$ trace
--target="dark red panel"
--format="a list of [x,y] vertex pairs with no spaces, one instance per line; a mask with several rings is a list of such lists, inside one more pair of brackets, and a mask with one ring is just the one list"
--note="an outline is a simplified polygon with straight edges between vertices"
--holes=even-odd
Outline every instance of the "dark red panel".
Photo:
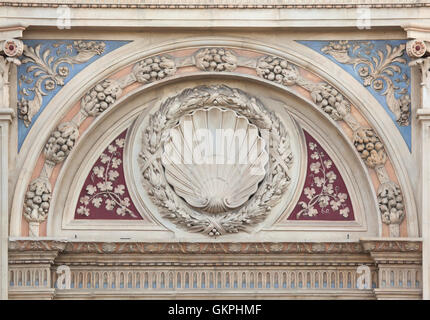
[[113,220],[117,219],[130,220],[143,220],[132,201],[128,191],[124,176],[123,163],[123,153],[126,133],[127,129],[114,139],[99,157],[93,166],[87,177],[80,193],[75,213],[75,219],[106,219]]
[[354,214],[349,194],[341,174],[332,160],[318,142],[305,131],[305,135],[308,155],[308,163],[306,179],[303,190],[298,202],[288,220],[314,220],[341,221],[354,220]]

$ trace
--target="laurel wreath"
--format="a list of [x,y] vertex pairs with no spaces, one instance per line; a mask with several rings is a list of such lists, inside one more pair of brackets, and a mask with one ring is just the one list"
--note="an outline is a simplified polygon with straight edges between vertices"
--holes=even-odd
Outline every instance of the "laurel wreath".
[[[159,208],[162,215],[177,225],[191,232],[201,233],[211,236],[215,236],[242,231],[247,231],[248,227],[262,221],[276,204],[280,201],[282,195],[286,190],[290,182],[289,171],[293,162],[293,157],[290,146],[288,133],[280,119],[272,112],[266,109],[260,101],[241,90],[223,85],[218,86],[201,86],[185,90],[179,94],[166,100],[155,113],[149,116],[148,125],[143,133],[142,150],[139,155],[139,164],[144,181],[148,186],[148,194],[152,200]],[[255,194],[240,208],[221,214],[213,215],[195,211],[189,206],[175,193],[166,180],[160,156],[165,142],[168,138],[170,129],[176,125],[181,117],[197,109],[204,109],[214,106],[232,110],[245,117],[262,131],[267,132],[269,155],[268,169],[266,175]]]

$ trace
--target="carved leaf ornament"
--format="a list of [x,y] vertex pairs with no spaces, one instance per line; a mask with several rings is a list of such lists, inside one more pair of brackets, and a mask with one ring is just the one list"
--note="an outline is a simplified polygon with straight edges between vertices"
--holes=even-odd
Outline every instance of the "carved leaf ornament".
[[408,126],[410,122],[410,96],[405,88],[398,86],[393,79],[394,74],[401,75],[401,78],[395,81],[401,83],[409,84],[409,80],[406,74],[402,74],[400,66],[406,64],[407,60],[403,57],[406,45],[402,44],[396,47],[387,44],[385,47],[385,52],[381,50],[374,50],[373,45],[369,42],[361,42],[338,41],[336,42],[331,42],[320,50],[325,53],[330,55],[339,62],[343,64],[351,64],[363,81],[363,85],[367,87],[371,86],[374,90],[385,97],[387,105],[396,118],[397,123],[401,126]]
[[[71,67],[75,64],[81,64],[86,62],[96,55],[101,55],[105,48],[105,42],[87,41],[73,41],[73,47],[77,52],[76,56],[69,53],[64,54],[60,57],[51,54],[51,49],[46,49],[42,50],[42,45],[40,44],[34,47],[24,45],[22,63],[27,64],[26,73],[32,73],[31,77],[22,79],[25,83],[32,84],[32,88],[22,90],[23,97],[18,102],[18,117],[23,120],[26,127],[30,125],[33,117],[41,108],[44,96],[59,86],[64,86],[65,80],[69,75]],[[67,50],[72,53],[72,46],[68,45]],[[57,48],[62,44],[56,43],[53,48]],[[30,98],[31,94],[29,91],[33,92],[33,98]]]

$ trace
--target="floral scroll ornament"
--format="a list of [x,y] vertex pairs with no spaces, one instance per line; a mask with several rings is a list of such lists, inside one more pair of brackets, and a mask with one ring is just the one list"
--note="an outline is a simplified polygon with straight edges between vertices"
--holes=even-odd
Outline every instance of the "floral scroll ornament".
[[[43,97],[58,86],[64,86],[65,80],[69,75],[70,71],[70,66],[86,62],[96,55],[101,55],[105,47],[105,42],[85,41],[75,41],[71,44],[66,46],[65,52],[61,51],[62,43],[55,43],[52,47],[57,48],[56,55],[51,55],[51,49],[48,48],[42,51],[41,43],[34,47],[24,46],[22,63],[27,64],[26,73],[28,74],[32,73],[31,77],[22,76],[19,80],[33,86],[30,89],[22,88],[20,92],[23,97],[18,102],[18,117],[23,120],[26,127],[29,126],[34,115],[39,111],[43,101]],[[73,48],[77,51],[77,55],[71,55]],[[30,98],[31,94],[29,91],[33,92],[34,96]]]
[[[402,44],[394,48],[387,44],[384,52],[381,50],[374,51],[374,45],[370,42],[360,42],[339,41],[335,42],[331,42],[320,50],[323,52],[330,55],[339,62],[345,64],[352,64],[360,77],[362,78],[364,86],[370,86],[378,93],[386,97],[386,102],[389,109],[394,113],[397,123],[401,126],[408,126],[410,121],[410,96],[406,87],[396,86],[402,83],[408,85],[410,80],[408,79],[407,75],[403,73],[399,64],[406,64],[406,59],[402,57],[405,51],[405,45]],[[395,74],[402,74],[400,78],[392,80]]]
[[125,195],[126,186],[117,181],[121,173],[117,170],[122,162],[121,157],[125,142],[125,138],[118,138],[112,142],[102,154],[99,159],[101,165],[97,165],[92,168],[91,177],[92,184],[86,185],[86,191],[84,196],[80,197],[79,202],[79,206],[76,211],[78,215],[91,216],[91,207],[100,208],[102,205],[109,212],[115,211],[116,215],[123,216],[129,215],[136,218],[136,214],[130,209],[131,205],[131,199]]
[[304,191],[307,201],[300,201],[299,204],[303,209],[298,212],[297,217],[302,215],[311,217],[329,212],[328,208],[330,207],[333,211],[338,213],[345,218],[347,218],[350,212],[350,210],[346,202],[348,195],[345,193],[339,192],[339,187],[335,186],[335,183],[338,178],[334,171],[330,170],[333,166],[333,162],[329,159],[325,159],[325,154],[319,150],[318,146],[314,142],[309,142],[309,148],[312,153],[310,157],[313,161],[310,164],[310,170],[312,173],[313,180],[310,186],[305,188]]

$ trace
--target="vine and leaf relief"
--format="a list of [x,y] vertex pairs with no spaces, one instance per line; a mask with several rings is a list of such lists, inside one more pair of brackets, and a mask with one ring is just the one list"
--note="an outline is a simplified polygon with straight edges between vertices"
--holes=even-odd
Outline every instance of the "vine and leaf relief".
[[302,215],[312,217],[322,214],[326,214],[330,213],[329,207],[334,212],[336,212],[346,219],[350,213],[350,209],[346,201],[348,197],[347,193],[341,192],[340,188],[336,183],[339,178],[333,170],[330,170],[334,165],[331,159],[329,159],[321,149],[313,142],[309,142],[308,146],[311,153],[310,158],[312,161],[309,166],[310,173],[307,177],[313,180],[310,185],[305,188],[303,192],[307,199],[307,201],[301,201],[297,204],[303,208],[297,214],[297,219]]
[[123,133],[110,144],[99,157],[88,176],[80,195],[78,207],[75,214],[82,216],[91,217],[93,211],[99,209],[109,215],[114,212],[117,216],[122,217],[128,216],[131,218],[138,218],[138,216],[134,211],[134,207],[128,194],[123,176],[122,167],[122,158],[125,139]]
[[[21,99],[18,102],[18,117],[23,120],[25,126],[28,127],[31,123],[33,117],[41,108],[43,101],[43,97],[60,86],[64,86],[66,78],[69,76],[71,67],[75,64],[81,64],[86,62],[96,55],[100,55],[104,52],[105,46],[105,42],[89,41],[74,41],[73,44],[59,42],[52,45],[52,48],[42,48],[42,44],[38,44],[34,48],[28,45],[24,45],[22,64],[26,65],[26,75],[22,75],[19,79],[19,83]],[[53,48],[57,51],[52,52]]]
[[408,91],[410,80],[407,75],[402,70],[401,66],[406,65],[407,61],[405,57],[405,43],[398,46],[392,46],[386,43],[385,50],[376,50],[374,44],[370,41],[361,41],[353,42],[345,40],[331,42],[320,50],[329,55],[342,64],[350,64],[361,78],[364,86],[373,88],[379,94],[385,97],[387,105],[391,112],[395,115],[398,125],[407,127],[410,123],[410,105],[411,101]]

